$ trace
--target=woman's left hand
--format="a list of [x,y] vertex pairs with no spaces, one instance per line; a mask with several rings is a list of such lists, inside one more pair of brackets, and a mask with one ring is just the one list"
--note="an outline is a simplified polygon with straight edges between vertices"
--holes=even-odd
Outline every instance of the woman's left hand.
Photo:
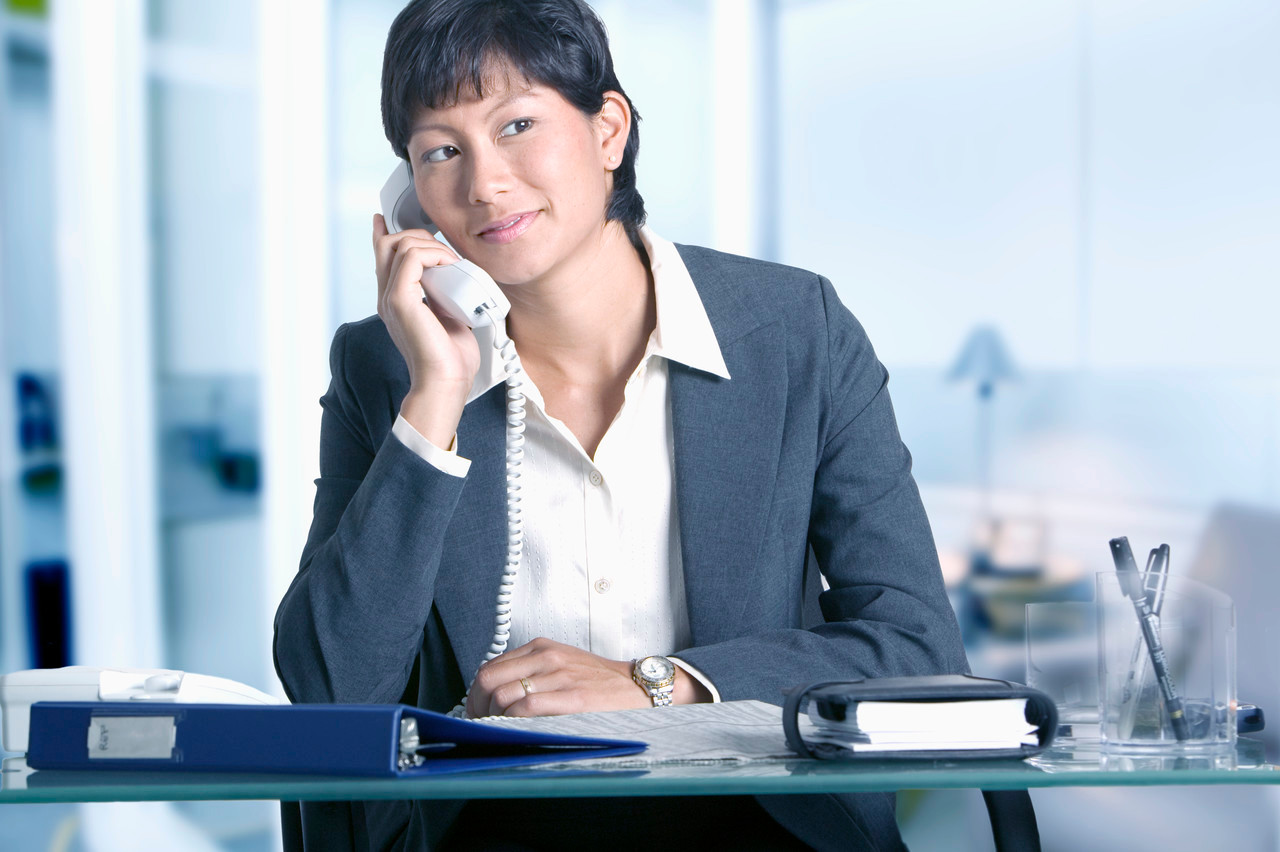
[[[609,660],[581,649],[538,637],[524,645],[504,653],[480,667],[467,699],[467,713],[472,718],[489,715],[537,716],[651,707],[651,699],[631,678],[632,663],[624,661]],[[677,678],[689,676],[679,671]]]

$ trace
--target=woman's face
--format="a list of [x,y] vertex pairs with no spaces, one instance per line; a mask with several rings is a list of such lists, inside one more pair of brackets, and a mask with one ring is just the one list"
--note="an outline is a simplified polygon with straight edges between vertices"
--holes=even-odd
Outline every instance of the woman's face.
[[481,266],[502,284],[520,284],[543,279],[571,266],[574,259],[593,256],[603,229],[614,164],[621,159],[626,127],[619,141],[607,106],[601,117],[589,118],[548,86],[526,82],[518,73],[491,74],[485,98],[472,97],[440,109],[423,109],[416,118],[408,146],[418,198],[430,218],[461,254]]

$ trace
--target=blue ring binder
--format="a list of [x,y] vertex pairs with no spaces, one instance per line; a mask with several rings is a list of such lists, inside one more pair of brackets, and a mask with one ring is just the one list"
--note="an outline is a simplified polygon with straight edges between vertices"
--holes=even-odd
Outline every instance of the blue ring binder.
[[[402,705],[226,705],[126,702],[40,702],[32,705],[27,762],[34,769],[84,770],[88,769],[202,771],[401,777],[634,754],[648,747],[642,742],[553,735],[499,728]],[[402,719],[415,721],[417,738],[408,751],[402,749]],[[170,727],[155,721],[171,719]]]

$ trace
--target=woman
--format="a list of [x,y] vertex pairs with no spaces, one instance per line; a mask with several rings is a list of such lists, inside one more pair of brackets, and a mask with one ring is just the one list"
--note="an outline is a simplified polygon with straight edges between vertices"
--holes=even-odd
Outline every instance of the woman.
[[[751,697],[780,704],[782,689],[815,680],[965,670],[959,634],[944,592],[933,543],[885,389],[887,378],[863,332],[826,280],[807,272],[669,243],[647,228],[635,180],[637,116],[614,73],[602,25],[580,0],[416,0],[398,16],[388,37],[383,76],[383,124],[393,147],[412,167],[417,200],[454,250],[419,229],[390,234],[380,216],[373,221],[380,315],[340,328],[333,345],[313,524],[298,576],[278,609],[275,650],[279,674],[293,701],[408,702],[445,712],[465,695],[469,714],[541,715]],[[309,837],[326,818],[342,821],[354,846],[485,848],[507,824],[531,847],[587,842],[632,845],[753,842],[756,847],[898,848],[892,795],[647,801],[637,814],[605,801],[557,804],[372,803],[306,813]],[[505,327],[524,362],[528,408],[523,487],[526,537],[507,652],[482,665],[506,543],[503,466],[504,402],[500,361],[467,330],[423,302],[422,273],[461,255],[489,272],[512,303]],[[817,565],[828,584],[817,615],[806,603]],[[675,673],[669,692],[662,677],[632,663],[644,658]]]

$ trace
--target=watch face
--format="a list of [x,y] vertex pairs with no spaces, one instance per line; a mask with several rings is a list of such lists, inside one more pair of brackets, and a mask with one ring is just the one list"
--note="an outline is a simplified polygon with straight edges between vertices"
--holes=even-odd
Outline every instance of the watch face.
[[639,672],[644,679],[655,682],[663,681],[671,677],[674,673],[674,666],[666,657],[656,656],[651,656],[639,661]]

